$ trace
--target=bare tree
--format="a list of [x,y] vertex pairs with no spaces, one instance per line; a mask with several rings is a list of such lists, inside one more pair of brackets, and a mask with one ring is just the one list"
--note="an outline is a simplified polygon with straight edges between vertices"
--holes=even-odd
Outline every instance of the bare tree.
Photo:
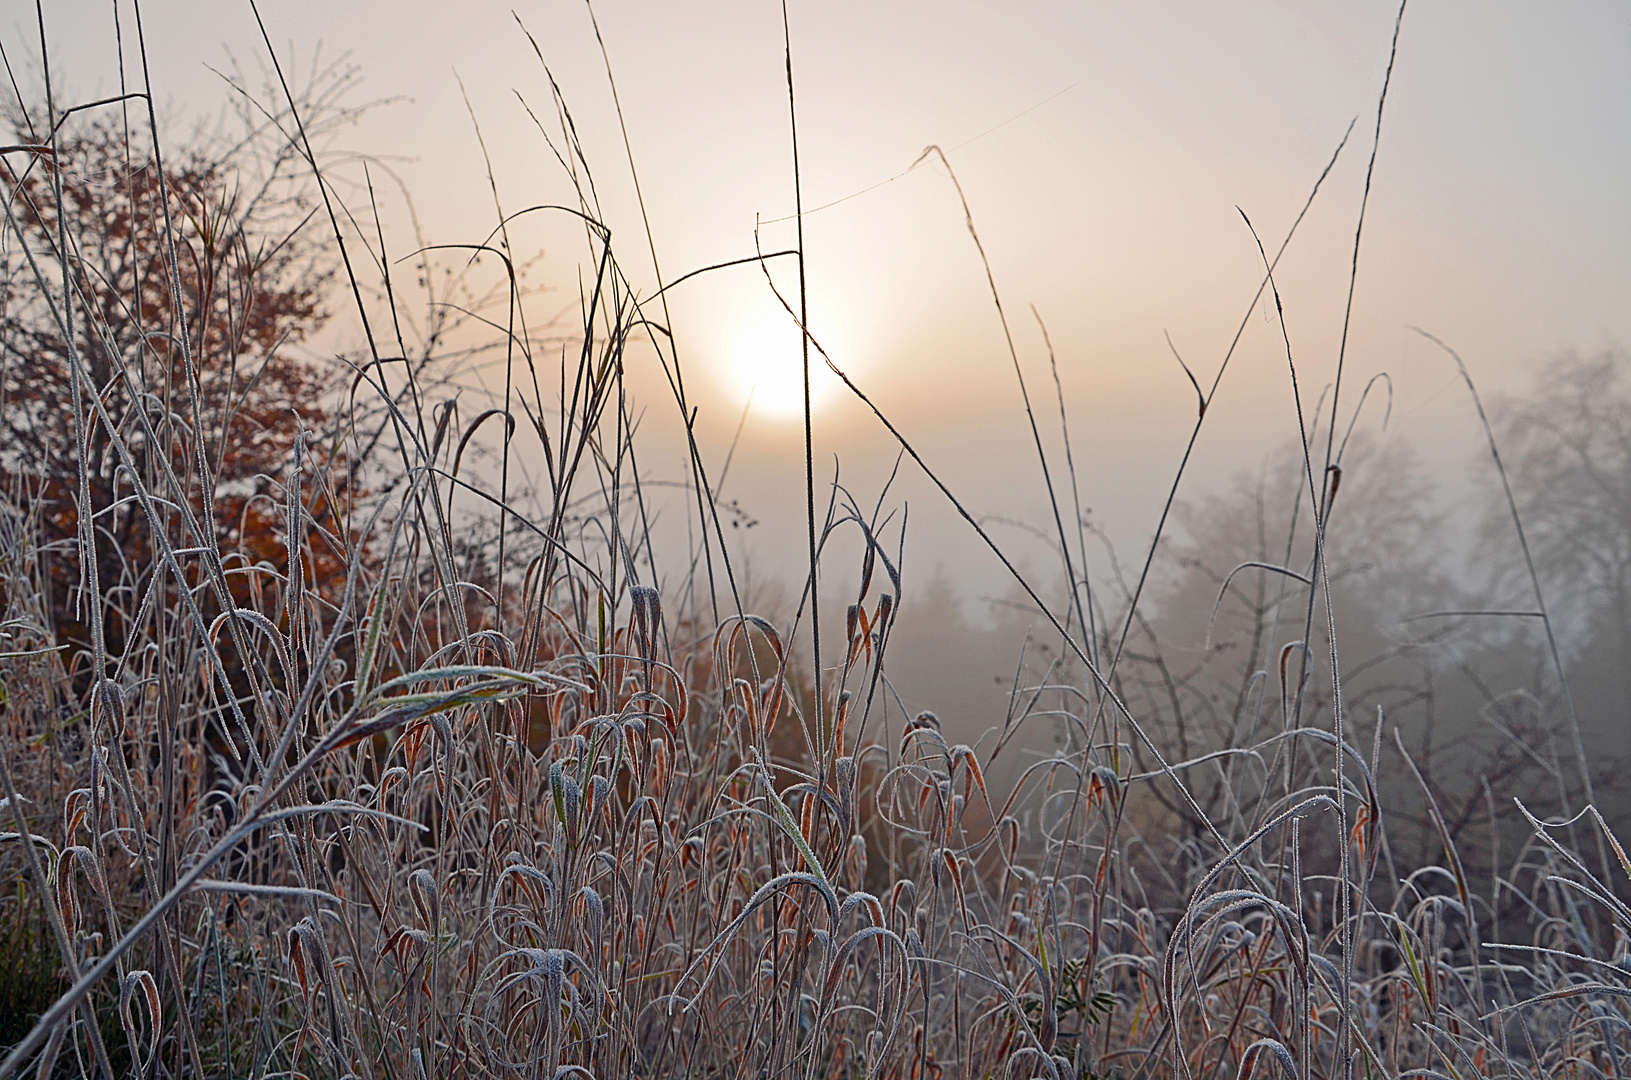
[[[1496,412],[1497,433],[1528,543],[1555,628],[1561,638],[1577,707],[1591,756],[1616,755],[1631,713],[1631,660],[1631,391],[1624,354],[1605,352],[1589,358],[1565,353],[1539,372],[1531,395],[1504,400]],[[1499,543],[1511,554],[1492,566],[1492,596],[1521,596],[1529,590],[1526,570],[1511,540],[1512,524],[1506,505],[1490,507],[1483,526],[1491,550]]]

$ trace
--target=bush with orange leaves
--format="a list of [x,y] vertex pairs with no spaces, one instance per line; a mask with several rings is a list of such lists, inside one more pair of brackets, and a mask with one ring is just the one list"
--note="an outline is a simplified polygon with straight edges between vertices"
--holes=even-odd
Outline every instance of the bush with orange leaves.
[[[0,301],[0,488],[12,504],[27,509],[44,561],[50,635],[63,646],[76,687],[91,679],[98,621],[105,664],[116,663],[178,582],[161,571],[166,550],[176,552],[180,578],[195,588],[211,571],[202,538],[213,540],[230,593],[241,606],[260,594],[267,571],[281,577],[290,560],[289,500],[301,499],[310,518],[300,542],[307,580],[319,593],[343,584],[349,540],[342,520],[358,486],[330,466],[329,374],[292,349],[323,323],[332,261],[319,232],[304,225],[311,196],[282,177],[279,162],[250,183],[231,150],[192,149],[169,159],[133,143],[118,121],[66,122],[49,148],[21,117],[16,150],[1,164],[11,242],[4,254]],[[86,502],[94,509],[89,529],[79,517]]]

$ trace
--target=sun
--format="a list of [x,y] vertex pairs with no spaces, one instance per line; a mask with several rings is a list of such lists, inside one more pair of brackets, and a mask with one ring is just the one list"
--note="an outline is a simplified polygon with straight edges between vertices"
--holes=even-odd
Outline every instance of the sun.
[[[730,382],[743,403],[756,415],[786,420],[802,416],[804,408],[803,361],[799,328],[785,311],[761,309],[746,316],[728,340],[726,359]],[[818,410],[832,399],[838,383],[813,345],[810,352],[811,410]],[[831,351],[833,345],[823,337],[821,343]]]

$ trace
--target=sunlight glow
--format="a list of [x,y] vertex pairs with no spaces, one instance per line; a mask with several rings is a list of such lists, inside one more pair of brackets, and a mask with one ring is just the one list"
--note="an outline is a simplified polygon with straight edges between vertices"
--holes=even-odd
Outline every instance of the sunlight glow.
[[[727,345],[728,377],[743,404],[751,398],[751,414],[785,420],[802,416],[804,405],[801,340],[797,327],[783,310],[760,309],[747,316],[737,328]],[[816,411],[831,401],[840,385],[821,359],[820,354],[811,347],[811,408]],[[830,352],[836,345],[823,336],[822,343]]]

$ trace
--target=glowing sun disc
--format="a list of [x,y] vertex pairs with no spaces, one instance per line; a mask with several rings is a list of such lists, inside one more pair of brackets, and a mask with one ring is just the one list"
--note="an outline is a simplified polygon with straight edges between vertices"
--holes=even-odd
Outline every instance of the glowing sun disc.
[[[727,350],[730,378],[741,400],[746,403],[751,396],[751,412],[757,415],[786,419],[802,416],[805,399],[801,335],[796,324],[782,310],[757,312],[743,321],[732,336]],[[812,410],[817,410],[831,398],[837,383],[812,345],[810,356],[810,393]]]

